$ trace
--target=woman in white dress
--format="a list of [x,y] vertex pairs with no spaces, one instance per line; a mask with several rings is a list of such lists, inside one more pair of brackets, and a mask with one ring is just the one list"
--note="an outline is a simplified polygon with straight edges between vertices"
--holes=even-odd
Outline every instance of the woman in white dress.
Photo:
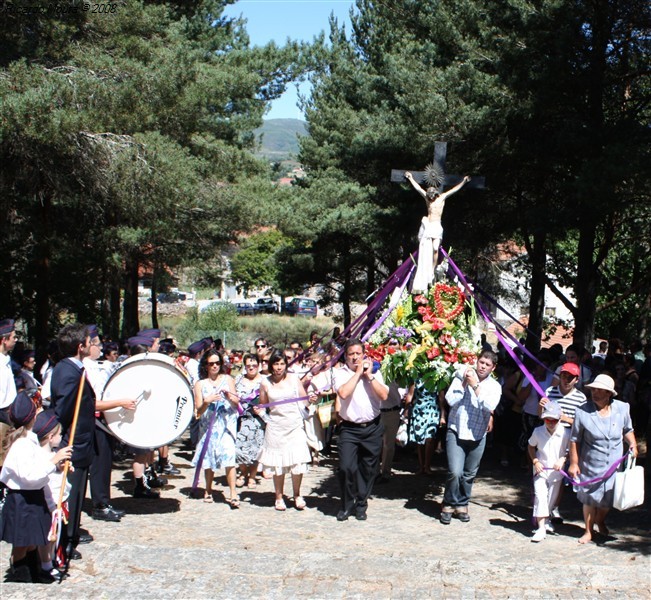
[[[311,456],[304,427],[304,420],[307,415],[307,394],[298,376],[287,372],[287,365],[284,355],[279,351],[274,351],[269,359],[270,375],[263,380],[260,387],[260,405],[271,404],[269,408],[269,418],[265,432],[265,438],[259,461],[261,468],[273,475],[275,494],[275,509],[279,511],[287,510],[283,497],[285,475],[290,472],[292,479],[294,503],[297,510],[303,510],[306,504],[300,493],[303,474],[308,471]],[[293,400],[286,403],[274,405],[285,400]],[[316,402],[316,397],[312,396],[309,401]],[[297,397],[304,399],[296,401]]]

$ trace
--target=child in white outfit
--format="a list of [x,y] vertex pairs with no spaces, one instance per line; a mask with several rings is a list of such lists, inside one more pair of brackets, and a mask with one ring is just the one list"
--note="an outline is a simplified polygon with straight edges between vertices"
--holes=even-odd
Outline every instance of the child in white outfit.
[[534,497],[533,515],[537,522],[537,528],[531,540],[533,542],[541,542],[546,536],[546,528],[551,511],[557,506],[563,475],[559,472],[565,463],[569,449],[570,429],[558,426],[562,412],[559,404],[553,401],[546,404],[541,416],[544,421],[544,425],[535,428],[528,442],[528,452],[533,464],[534,480]]

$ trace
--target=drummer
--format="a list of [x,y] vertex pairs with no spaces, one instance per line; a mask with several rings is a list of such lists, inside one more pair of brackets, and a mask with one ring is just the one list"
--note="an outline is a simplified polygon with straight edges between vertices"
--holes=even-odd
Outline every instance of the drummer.
[[87,379],[95,393],[96,400],[95,404],[96,412],[95,442],[96,452],[90,467],[89,476],[90,491],[93,504],[91,515],[93,519],[118,523],[126,511],[115,508],[111,505],[110,490],[114,440],[107,427],[102,411],[120,407],[129,410],[134,410],[136,405],[136,399],[127,399],[101,400],[104,389],[111,371],[103,366],[99,360],[102,350],[98,329],[96,325],[87,326],[90,338],[90,355],[86,357],[82,361],[87,374]]

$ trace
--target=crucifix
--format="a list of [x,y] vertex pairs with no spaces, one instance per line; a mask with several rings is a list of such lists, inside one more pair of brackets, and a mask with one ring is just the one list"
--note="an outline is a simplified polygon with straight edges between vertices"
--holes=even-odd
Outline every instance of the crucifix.
[[[419,252],[417,268],[411,288],[412,293],[427,292],[435,277],[435,269],[438,262],[438,251],[443,234],[441,219],[446,199],[464,187],[472,189],[483,189],[485,184],[485,177],[461,177],[457,175],[449,175],[445,173],[445,162],[447,151],[447,142],[435,142],[434,159],[432,163],[426,167],[424,171],[412,172],[401,170],[391,170],[391,181],[401,183],[408,181],[421,196],[425,199],[428,213],[422,220],[418,236],[419,242]],[[427,190],[420,186],[424,182],[428,184]],[[453,186],[445,191],[448,186]]]

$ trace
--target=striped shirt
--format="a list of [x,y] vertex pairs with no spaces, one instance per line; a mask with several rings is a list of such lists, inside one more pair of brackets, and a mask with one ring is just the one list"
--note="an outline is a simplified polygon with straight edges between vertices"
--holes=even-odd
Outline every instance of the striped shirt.
[[[560,386],[552,386],[546,389],[545,396],[551,401],[556,401],[560,406],[564,416],[573,419],[574,421],[576,409],[586,402],[586,396],[580,391],[574,387],[565,397],[560,390]],[[571,424],[566,422],[561,423],[566,427],[571,427]]]

